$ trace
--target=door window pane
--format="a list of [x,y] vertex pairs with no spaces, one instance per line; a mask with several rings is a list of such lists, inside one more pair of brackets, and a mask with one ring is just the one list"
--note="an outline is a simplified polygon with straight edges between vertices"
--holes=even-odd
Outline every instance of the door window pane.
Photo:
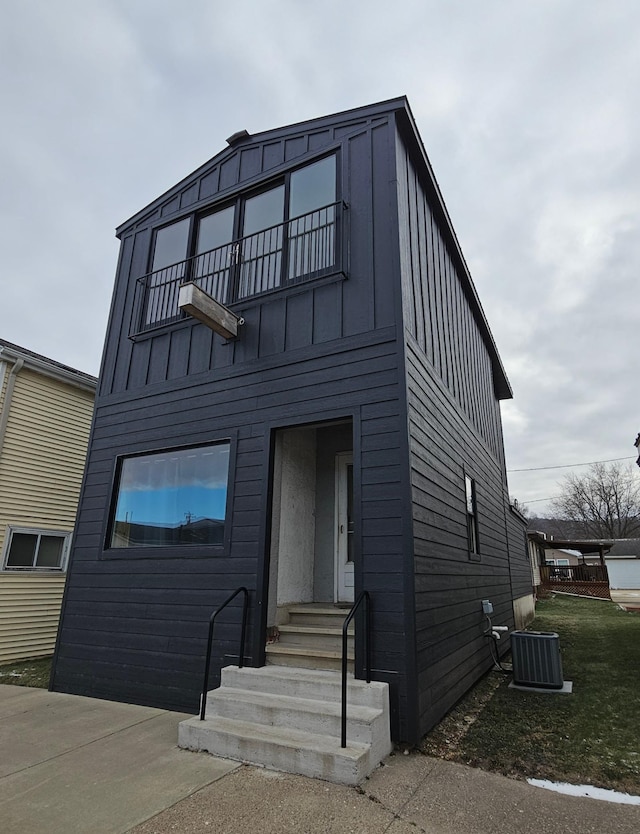
[[284,219],[284,184],[247,200],[244,207],[244,237],[240,254],[239,297],[244,297],[267,291],[280,285],[281,278],[283,233],[281,225]]
[[186,218],[156,232],[152,271],[147,283],[147,300],[145,318],[145,325],[170,319],[179,315],[178,302],[179,286],[185,275],[190,219]]
[[156,234],[152,271],[164,268],[186,259],[190,221],[189,217],[158,230]]
[[232,241],[233,235],[234,207],[231,206],[204,217],[200,220],[198,227],[197,254],[209,251]]
[[244,236],[253,234],[283,222],[284,218],[284,184],[268,191],[264,192],[246,200],[244,211]]
[[289,246],[289,255],[288,278],[291,280],[316,273],[334,266],[336,260],[335,235],[336,208],[334,204],[336,197],[336,157],[332,156],[292,173],[290,181],[290,205],[288,230]]
[[110,538],[110,546],[114,548],[168,546],[197,544],[206,545],[221,545],[224,539],[230,443],[223,443],[212,446],[169,451],[123,459],[121,466],[115,515]]
[[335,202],[336,198],[336,156],[331,156],[291,173],[290,182],[290,205],[289,217],[294,218]]
[[210,295],[222,303],[226,303],[228,299],[229,278],[233,252],[231,242],[233,238],[234,207],[230,206],[212,214],[207,215],[200,220],[198,227],[197,246],[194,267],[194,279],[199,286]]

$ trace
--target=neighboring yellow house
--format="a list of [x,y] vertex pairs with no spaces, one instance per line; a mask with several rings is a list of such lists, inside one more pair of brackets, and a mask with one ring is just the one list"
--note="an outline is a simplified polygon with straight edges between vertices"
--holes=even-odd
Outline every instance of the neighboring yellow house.
[[89,375],[0,339],[0,664],[53,654],[66,574],[66,566],[75,519],[89,436],[97,380]]

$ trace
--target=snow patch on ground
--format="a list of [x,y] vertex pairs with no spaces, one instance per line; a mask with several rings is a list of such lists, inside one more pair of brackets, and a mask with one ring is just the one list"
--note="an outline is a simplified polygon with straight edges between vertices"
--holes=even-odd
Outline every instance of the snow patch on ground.
[[640,805],[640,796],[636,796],[611,790],[603,789],[588,785],[573,785],[566,783],[556,783],[546,780],[542,780],[529,778],[527,782],[532,785],[565,794],[576,796],[587,797],[622,804]]

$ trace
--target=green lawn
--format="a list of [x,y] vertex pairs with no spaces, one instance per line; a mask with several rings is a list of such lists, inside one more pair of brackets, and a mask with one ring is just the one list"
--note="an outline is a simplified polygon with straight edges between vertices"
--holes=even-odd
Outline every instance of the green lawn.
[[529,629],[540,631],[554,631],[559,634],[565,680],[573,681],[572,695],[523,692],[507,688],[510,678],[490,673],[424,741],[424,750],[489,770],[520,778],[533,777],[580,784],[585,783],[640,795],[640,614],[624,612],[611,602],[557,596],[538,603],[536,619]]
[[52,657],[45,658],[0,666],[0,684],[6,684],[44,688],[48,688]]

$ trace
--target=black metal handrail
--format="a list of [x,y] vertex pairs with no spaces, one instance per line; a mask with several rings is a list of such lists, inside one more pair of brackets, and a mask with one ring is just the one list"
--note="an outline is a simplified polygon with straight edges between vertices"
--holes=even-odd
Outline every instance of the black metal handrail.
[[181,284],[191,280],[223,304],[229,304],[285,286],[306,281],[333,272],[338,266],[340,255],[340,239],[339,230],[344,202],[337,201],[296,217],[154,271],[137,279],[136,286],[137,321],[133,324],[139,333],[183,318],[178,306],[178,295]]
[[341,719],[341,747],[346,748],[347,706],[347,629],[361,603],[365,600],[365,625],[363,637],[364,641],[366,682],[371,683],[370,629],[370,596],[367,590],[363,590],[354,604],[344,622],[342,632],[342,696]]
[[244,597],[243,602],[242,627],[241,632],[239,661],[238,665],[241,669],[243,664],[245,641],[247,613],[247,609],[249,594],[246,587],[239,587],[213,612],[210,618],[206,659],[204,677],[201,698],[200,720],[205,720],[206,698],[208,687],[211,653],[215,620],[218,615],[238,594],[242,593]]

